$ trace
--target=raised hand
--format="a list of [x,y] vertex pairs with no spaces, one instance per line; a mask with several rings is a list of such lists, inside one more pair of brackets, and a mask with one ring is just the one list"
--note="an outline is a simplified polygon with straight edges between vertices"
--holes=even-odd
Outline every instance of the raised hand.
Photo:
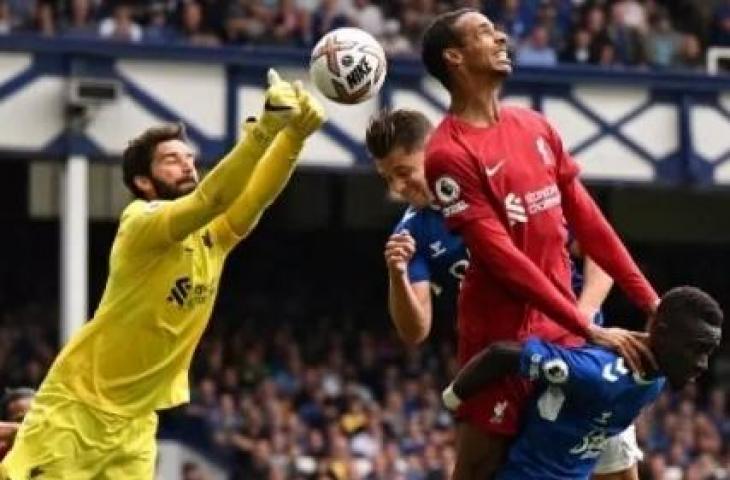
[[618,328],[605,328],[595,325],[591,325],[590,329],[591,341],[596,344],[604,346],[613,350],[625,359],[631,370],[640,374],[646,373],[648,367],[655,370],[657,367],[656,361],[648,346],[645,342],[641,334]]
[[408,231],[404,231],[391,235],[386,243],[385,248],[384,255],[387,267],[391,273],[403,274],[407,271],[407,267],[410,260],[414,255],[416,248],[416,242]]
[[268,88],[265,94],[265,102],[263,112],[258,123],[261,130],[267,136],[269,141],[281,130],[290,123],[293,118],[300,114],[301,111],[299,98],[292,84],[281,79],[277,71],[272,68],[267,71]]
[[299,101],[300,113],[292,118],[289,127],[295,135],[301,139],[305,139],[320,128],[326,118],[325,110],[319,101],[303,88],[301,81],[294,81],[293,87]]

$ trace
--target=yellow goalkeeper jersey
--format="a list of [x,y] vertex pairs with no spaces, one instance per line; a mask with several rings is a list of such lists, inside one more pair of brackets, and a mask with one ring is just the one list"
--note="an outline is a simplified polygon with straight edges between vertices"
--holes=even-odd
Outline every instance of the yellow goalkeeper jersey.
[[214,303],[225,258],[239,239],[221,216],[177,243],[169,239],[171,202],[135,200],[124,210],[110,256],[109,277],[102,299],[94,316],[72,339],[55,361],[44,383],[59,382],[79,400],[102,410],[120,415],[135,416],[189,401],[188,370],[196,346],[208,322]]

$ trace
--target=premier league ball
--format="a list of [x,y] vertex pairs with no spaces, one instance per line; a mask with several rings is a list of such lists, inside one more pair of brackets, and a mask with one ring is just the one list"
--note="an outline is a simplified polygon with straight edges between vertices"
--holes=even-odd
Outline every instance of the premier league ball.
[[355,28],[340,28],[326,34],[313,49],[310,64],[310,78],[323,95],[332,100],[344,104],[354,104],[362,102],[376,94],[380,89],[384,81],[387,69],[385,54],[380,44],[368,32]]

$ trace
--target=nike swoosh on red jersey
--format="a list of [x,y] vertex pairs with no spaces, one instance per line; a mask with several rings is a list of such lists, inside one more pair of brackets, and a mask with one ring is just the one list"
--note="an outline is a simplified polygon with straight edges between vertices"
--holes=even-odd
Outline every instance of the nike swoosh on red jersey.
[[492,167],[485,167],[485,173],[490,177],[494,176],[501,168],[503,165],[506,159],[502,159],[502,160]]

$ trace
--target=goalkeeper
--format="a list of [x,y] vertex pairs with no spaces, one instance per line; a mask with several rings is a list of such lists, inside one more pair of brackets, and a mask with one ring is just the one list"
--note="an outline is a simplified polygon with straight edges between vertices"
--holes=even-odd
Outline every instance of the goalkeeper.
[[188,371],[193,353],[210,317],[226,255],[254,228],[262,213],[284,187],[306,138],[319,128],[325,118],[322,107],[297,83],[291,84],[280,79],[275,70],[269,70],[265,108],[259,120],[247,123],[243,138],[199,184],[194,155],[181,125],[151,128],[132,141],[123,154],[124,182],[137,198],[123,211],[110,256],[110,271],[105,291],[92,321],[88,322],[62,350],[46,377],[8,455],[3,462],[0,476],[14,480],[41,479],[153,479],[156,453],[157,411],[189,401]]

